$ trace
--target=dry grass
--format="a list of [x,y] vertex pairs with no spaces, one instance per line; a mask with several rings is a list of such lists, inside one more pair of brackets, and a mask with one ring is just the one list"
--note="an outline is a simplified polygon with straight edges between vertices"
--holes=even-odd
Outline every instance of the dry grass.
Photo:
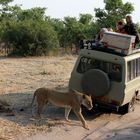
[[[69,78],[76,59],[76,57],[70,56],[61,57],[57,57],[23,58],[1,58],[0,61],[1,65],[0,74],[0,100],[5,102],[2,103],[9,103],[6,105],[10,105],[11,109],[14,111],[14,115],[7,115],[3,113],[0,114],[0,140],[17,140],[20,136],[25,137],[30,136],[39,132],[44,133],[49,132],[51,127],[58,125],[62,125],[63,123],[62,121],[56,120],[49,120],[46,118],[40,121],[38,120],[32,120],[31,118],[30,107],[29,107],[32,97],[33,93],[37,88],[42,87],[56,88],[63,89],[67,89]],[[23,112],[19,112],[21,108],[25,108]],[[61,114],[61,109],[60,112]]]

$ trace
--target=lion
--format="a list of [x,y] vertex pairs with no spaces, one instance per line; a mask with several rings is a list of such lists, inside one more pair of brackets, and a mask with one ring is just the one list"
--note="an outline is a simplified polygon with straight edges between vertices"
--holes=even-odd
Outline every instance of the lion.
[[74,90],[74,91],[65,92],[61,92],[54,90],[46,88],[38,88],[34,93],[34,94],[31,105],[33,109],[33,106],[35,98],[36,98],[37,104],[37,117],[41,117],[40,115],[43,108],[45,104],[47,104],[49,102],[55,105],[60,107],[64,107],[65,109],[65,117],[66,121],[69,121],[68,117],[71,110],[71,108],[82,123],[84,128],[86,129],[90,129],[89,128],[81,112],[81,105],[83,105],[89,110],[91,110],[93,106],[92,104],[92,100],[91,96],[84,94]]

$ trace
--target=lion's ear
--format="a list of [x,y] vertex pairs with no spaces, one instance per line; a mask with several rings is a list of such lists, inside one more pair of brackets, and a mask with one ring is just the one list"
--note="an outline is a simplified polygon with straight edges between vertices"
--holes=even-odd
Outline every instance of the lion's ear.
[[91,97],[92,97],[90,93],[88,96]]
[[84,93],[82,97],[83,97],[84,100],[86,97],[86,95]]
[[84,93],[89,96],[90,96],[92,95],[88,92]]

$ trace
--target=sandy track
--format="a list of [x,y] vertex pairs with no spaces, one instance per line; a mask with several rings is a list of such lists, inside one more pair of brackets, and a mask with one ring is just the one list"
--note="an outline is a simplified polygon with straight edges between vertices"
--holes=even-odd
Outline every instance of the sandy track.
[[[73,113],[71,113],[70,118],[72,121],[71,123],[67,123],[64,119],[64,109],[59,108],[49,105],[44,111],[42,120],[35,120],[31,118],[30,108],[29,106],[35,89],[42,86],[54,88],[61,90],[67,90],[68,83],[71,71],[75,63],[76,57],[70,56],[66,56],[64,57],[52,57],[30,58],[12,58],[0,59],[1,68],[0,71],[0,99],[7,101],[15,111],[15,116],[7,116],[3,113],[0,114],[0,140],[42,140],[61,140],[65,139],[70,140],[72,139],[77,140],[99,140],[106,139],[104,140],[133,139],[140,139],[140,115],[139,110],[140,106],[138,101],[137,103],[135,112],[127,114],[123,116],[113,113],[97,115],[99,113],[95,112],[92,114],[85,115],[87,121],[90,126],[90,131],[84,129]],[[25,111],[19,111],[22,107]]]
[[[86,117],[88,121],[87,121],[90,125],[90,129],[89,131],[82,128],[80,122],[74,120],[71,125],[66,124],[54,127],[53,127],[51,132],[44,134],[37,134],[29,138],[26,139],[28,140],[32,140],[30,139],[36,140],[40,140],[38,139],[42,138],[42,140],[50,140],[48,139],[55,140],[61,140],[65,139],[69,140],[73,139],[80,140],[126,140],[130,139],[135,140],[139,140],[140,138],[140,122],[139,105],[137,105],[135,112],[122,116],[117,114],[111,114],[113,113],[107,114],[102,114],[102,115],[95,118],[93,120],[88,118],[88,116]],[[91,118],[91,113],[90,116]],[[95,115],[94,113],[93,116]]]

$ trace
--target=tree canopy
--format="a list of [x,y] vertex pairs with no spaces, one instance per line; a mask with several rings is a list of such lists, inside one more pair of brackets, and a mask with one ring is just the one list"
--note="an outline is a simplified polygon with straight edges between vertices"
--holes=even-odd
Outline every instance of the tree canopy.
[[[0,45],[3,44],[8,50],[8,54],[13,54],[26,56],[31,55],[47,55],[48,51],[53,49],[62,48],[68,48],[74,46],[77,48],[79,47],[79,41],[83,39],[93,39],[94,37],[102,27],[110,27],[115,28],[116,22],[121,19],[125,18],[126,15],[132,13],[134,9],[133,5],[129,2],[125,3],[121,0],[104,0],[105,6],[103,9],[97,8],[94,9],[95,13],[95,17],[89,13],[85,14],[79,14],[79,18],[71,17],[65,17],[63,20],[49,17],[46,13],[46,8],[39,7],[23,10],[20,5],[16,5],[12,6],[9,4],[14,0],[0,0],[0,8],[1,6],[0,13]],[[139,28],[139,23],[138,26]]]
[[124,3],[123,2],[122,0],[104,0],[105,5],[104,9],[97,8],[93,9],[95,10],[95,17],[97,18],[97,22],[102,26],[107,27],[112,27],[114,28],[117,21],[124,19],[127,14],[131,14],[133,12],[134,8],[132,4],[128,2]]

